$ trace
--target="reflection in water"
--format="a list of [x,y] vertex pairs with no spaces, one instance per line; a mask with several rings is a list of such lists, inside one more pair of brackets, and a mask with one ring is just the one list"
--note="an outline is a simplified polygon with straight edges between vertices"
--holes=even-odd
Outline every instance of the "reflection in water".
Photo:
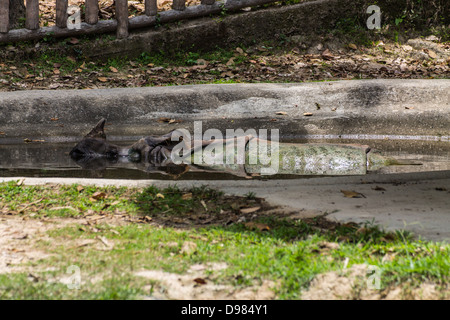
[[[186,172],[186,167],[174,165],[160,166],[149,164],[128,162],[121,158],[114,161],[98,158],[94,161],[76,162],[71,159],[68,154],[74,143],[24,143],[22,144],[0,145],[0,176],[53,177],[107,178],[130,179],[160,179],[171,180],[175,179],[192,180],[244,179],[228,173],[218,172],[203,172],[199,169],[191,168]],[[380,151],[386,156],[422,163],[423,165],[413,165],[391,166],[380,169],[379,173],[390,173],[450,170],[450,142],[424,141],[402,141],[376,140],[362,142]],[[312,141],[304,140],[288,141],[300,143],[310,142],[343,143],[361,143],[361,141],[349,140],[318,140]],[[120,142],[123,146],[131,144],[126,142]],[[297,176],[292,176],[288,178],[300,178]]]

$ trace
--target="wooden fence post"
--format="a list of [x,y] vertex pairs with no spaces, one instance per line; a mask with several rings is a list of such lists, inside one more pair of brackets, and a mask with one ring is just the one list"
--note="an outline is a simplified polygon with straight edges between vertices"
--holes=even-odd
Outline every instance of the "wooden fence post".
[[117,30],[116,34],[117,38],[127,38],[129,34],[129,29],[128,31],[129,26],[128,13],[128,1],[126,0],[115,0],[116,4],[116,14],[115,12],[117,23]]
[[86,8],[85,19],[88,24],[95,24],[98,22],[98,18],[99,8],[98,0],[86,0],[85,3]]
[[213,5],[215,2],[215,0],[201,0],[201,4],[206,5]]
[[0,33],[7,33],[9,30],[9,0],[0,0]]
[[173,0],[172,9],[179,11],[181,11],[185,10],[186,6],[185,4],[185,0]]
[[39,0],[26,0],[26,18],[25,27],[30,30],[34,30],[39,29]]
[[157,0],[145,0],[145,14],[148,16],[152,16],[157,15]]
[[67,12],[68,6],[68,0],[56,0],[56,26],[60,28],[66,28],[67,26],[67,20],[68,16]]

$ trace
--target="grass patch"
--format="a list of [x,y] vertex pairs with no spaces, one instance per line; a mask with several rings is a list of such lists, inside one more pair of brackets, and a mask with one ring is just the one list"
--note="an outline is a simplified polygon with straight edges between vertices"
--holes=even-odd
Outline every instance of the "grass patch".
[[[268,210],[263,201],[251,193],[241,197],[229,197],[217,191],[203,187],[184,190],[174,187],[163,189],[152,187],[143,189],[105,188],[70,186],[37,187],[20,185],[16,182],[0,183],[1,212],[24,209],[15,213],[25,217],[59,216],[72,217],[73,211],[62,211],[57,214],[49,208],[50,204],[84,208],[75,216],[86,216],[87,212],[106,216],[109,220],[71,224],[65,227],[56,227],[48,232],[49,240],[35,239],[33,246],[50,254],[48,258],[26,264],[33,272],[21,272],[0,276],[0,299],[135,299],[150,295],[161,289],[155,281],[132,275],[139,270],[162,270],[182,275],[195,264],[226,263],[226,270],[206,270],[207,281],[241,288],[260,284],[266,280],[274,281],[276,297],[280,299],[298,299],[318,274],[331,271],[341,271],[345,265],[367,264],[379,267],[382,272],[380,293],[393,287],[414,288],[428,281],[444,288],[450,278],[450,246],[446,244],[417,240],[404,232],[387,232],[370,222],[362,225],[331,222],[323,217],[300,220],[292,220]],[[81,287],[77,290],[67,288],[67,269],[74,265],[81,271]],[[113,219],[118,211],[130,216],[143,216],[148,218],[130,222],[121,218]],[[242,210],[258,206],[257,214],[244,214]],[[29,204],[39,200],[47,207],[39,208]],[[106,194],[97,200],[93,199],[100,193]],[[184,249],[187,243],[191,250]]]

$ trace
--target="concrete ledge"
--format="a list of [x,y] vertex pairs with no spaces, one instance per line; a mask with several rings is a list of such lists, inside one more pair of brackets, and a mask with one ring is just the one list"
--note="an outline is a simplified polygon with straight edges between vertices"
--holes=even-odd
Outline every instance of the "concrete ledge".
[[[0,131],[5,132],[0,138],[0,144],[23,138],[65,140],[76,139],[85,134],[100,117],[108,118],[107,134],[111,137],[118,136],[140,136],[163,133],[176,128],[184,127],[192,132],[194,119],[203,121],[203,129],[216,128],[221,130],[237,128],[248,129],[272,128],[279,129],[282,137],[323,134],[340,135],[350,134],[399,135],[417,135],[450,136],[450,80],[356,80],[331,82],[284,84],[250,84],[194,85],[171,87],[126,88],[118,89],[0,92]],[[183,121],[177,124],[158,123],[159,117],[167,117]],[[287,115],[275,115],[279,111],[284,111]],[[304,113],[313,113],[308,118]]]

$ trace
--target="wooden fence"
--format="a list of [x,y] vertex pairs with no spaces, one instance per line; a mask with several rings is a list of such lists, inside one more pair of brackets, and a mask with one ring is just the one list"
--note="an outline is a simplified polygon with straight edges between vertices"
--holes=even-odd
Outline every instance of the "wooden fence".
[[145,14],[130,18],[129,17],[127,0],[115,0],[115,20],[99,20],[99,7],[98,0],[85,0],[85,21],[73,28],[68,27],[68,0],[56,0],[56,25],[49,27],[39,27],[39,0],[26,0],[26,15],[25,28],[10,30],[9,21],[9,0],[0,0],[0,42],[9,42],[33,40],[40,39],[46,36],[61,37],[116,32],[117,38],[126,38],[129,34],[129,30],[148,27],[158,24],[173,22],[181,20],[206,16],[223,12],[232,12],[243,8],[277,2],[273,0],[225,0],[221,1],[209,0],[202,0],[200,5],[186,7],[186,0],[173,0],[172,10],[157,12],[157,0],[145,0]]

